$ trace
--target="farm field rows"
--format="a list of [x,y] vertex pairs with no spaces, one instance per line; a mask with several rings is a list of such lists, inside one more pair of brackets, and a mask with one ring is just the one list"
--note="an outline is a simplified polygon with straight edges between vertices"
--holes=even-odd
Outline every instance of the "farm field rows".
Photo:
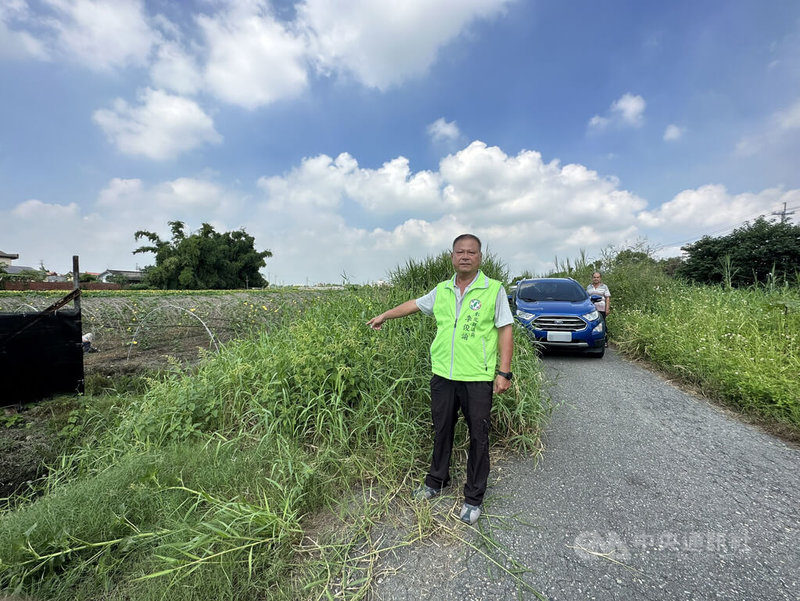
[[[196,362],[204,352],[218,350],[219,345],[293,318],[303,307],[320,295],[320,291],[290,288],[281,290],[215,291],[192,292],[176,291],[117,291],[83,292],[81,300],[83,332],[94,334],[93,346],[100,352],[84,355],[86,374],[90,379],[95,375],[110,376],[164,369],[169,366],[169,358],[183,364]],[[0,292],[0,312],[34,312],[42,310],[62,296],[61,291],[48,293],[24,292]]]

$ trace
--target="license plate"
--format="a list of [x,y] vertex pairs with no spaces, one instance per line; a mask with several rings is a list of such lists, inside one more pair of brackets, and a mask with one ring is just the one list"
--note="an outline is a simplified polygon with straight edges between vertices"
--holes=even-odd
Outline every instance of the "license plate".
[[547,342],[572,342],[572,332],[547,331]]

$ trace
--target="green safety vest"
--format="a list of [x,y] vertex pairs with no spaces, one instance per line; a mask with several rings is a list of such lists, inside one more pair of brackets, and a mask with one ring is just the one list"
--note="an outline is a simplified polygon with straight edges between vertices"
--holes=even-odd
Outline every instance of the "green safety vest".
[[496,300],[502,284],[479,271],[477,278],[463,298],[460,313],[456,316],[455,278],[438,284],[433,310],[437,325],[437,333],[431,346],[432,370],[434,374],[456,381],[494,381],[497,361],[498,331],[494,324]]

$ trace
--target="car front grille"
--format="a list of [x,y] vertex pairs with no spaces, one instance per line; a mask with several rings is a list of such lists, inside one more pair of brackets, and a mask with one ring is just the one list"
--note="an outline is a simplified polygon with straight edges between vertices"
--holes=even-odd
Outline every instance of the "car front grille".
[[583,320],[577,317],[565,316],[557,316],[541,315],[532,322],[534,327],[539,330],[550,331],[576,332],[584,329],[588,326]]

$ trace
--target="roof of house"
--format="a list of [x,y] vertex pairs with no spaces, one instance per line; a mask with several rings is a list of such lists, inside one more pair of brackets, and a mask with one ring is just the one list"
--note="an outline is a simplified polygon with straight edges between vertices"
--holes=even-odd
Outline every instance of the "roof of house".
[[96,276],[102,281],[107,281],[107,278],[116,276],[117,277],[121,277],[130,282],[137,283],[144,280],[144,272],[135,270],[134,271],[128,270],[116,270],[108,269]]
[[15,265],[5,265],[4,268],[7,274],[16,274],[20,273],[24,271],[39,271],[32,267],[27,266]]
[[133,270],[116,270],[108,269],[98,275],[102,276],[107,274],[112,275],[123,275],[127,277],[138,277],[143,275],[143,271]]
[[6,253],[2,251],[0,251],[0,258],[17,259],[18,259],[19,255],[18,254],[14,254]]

